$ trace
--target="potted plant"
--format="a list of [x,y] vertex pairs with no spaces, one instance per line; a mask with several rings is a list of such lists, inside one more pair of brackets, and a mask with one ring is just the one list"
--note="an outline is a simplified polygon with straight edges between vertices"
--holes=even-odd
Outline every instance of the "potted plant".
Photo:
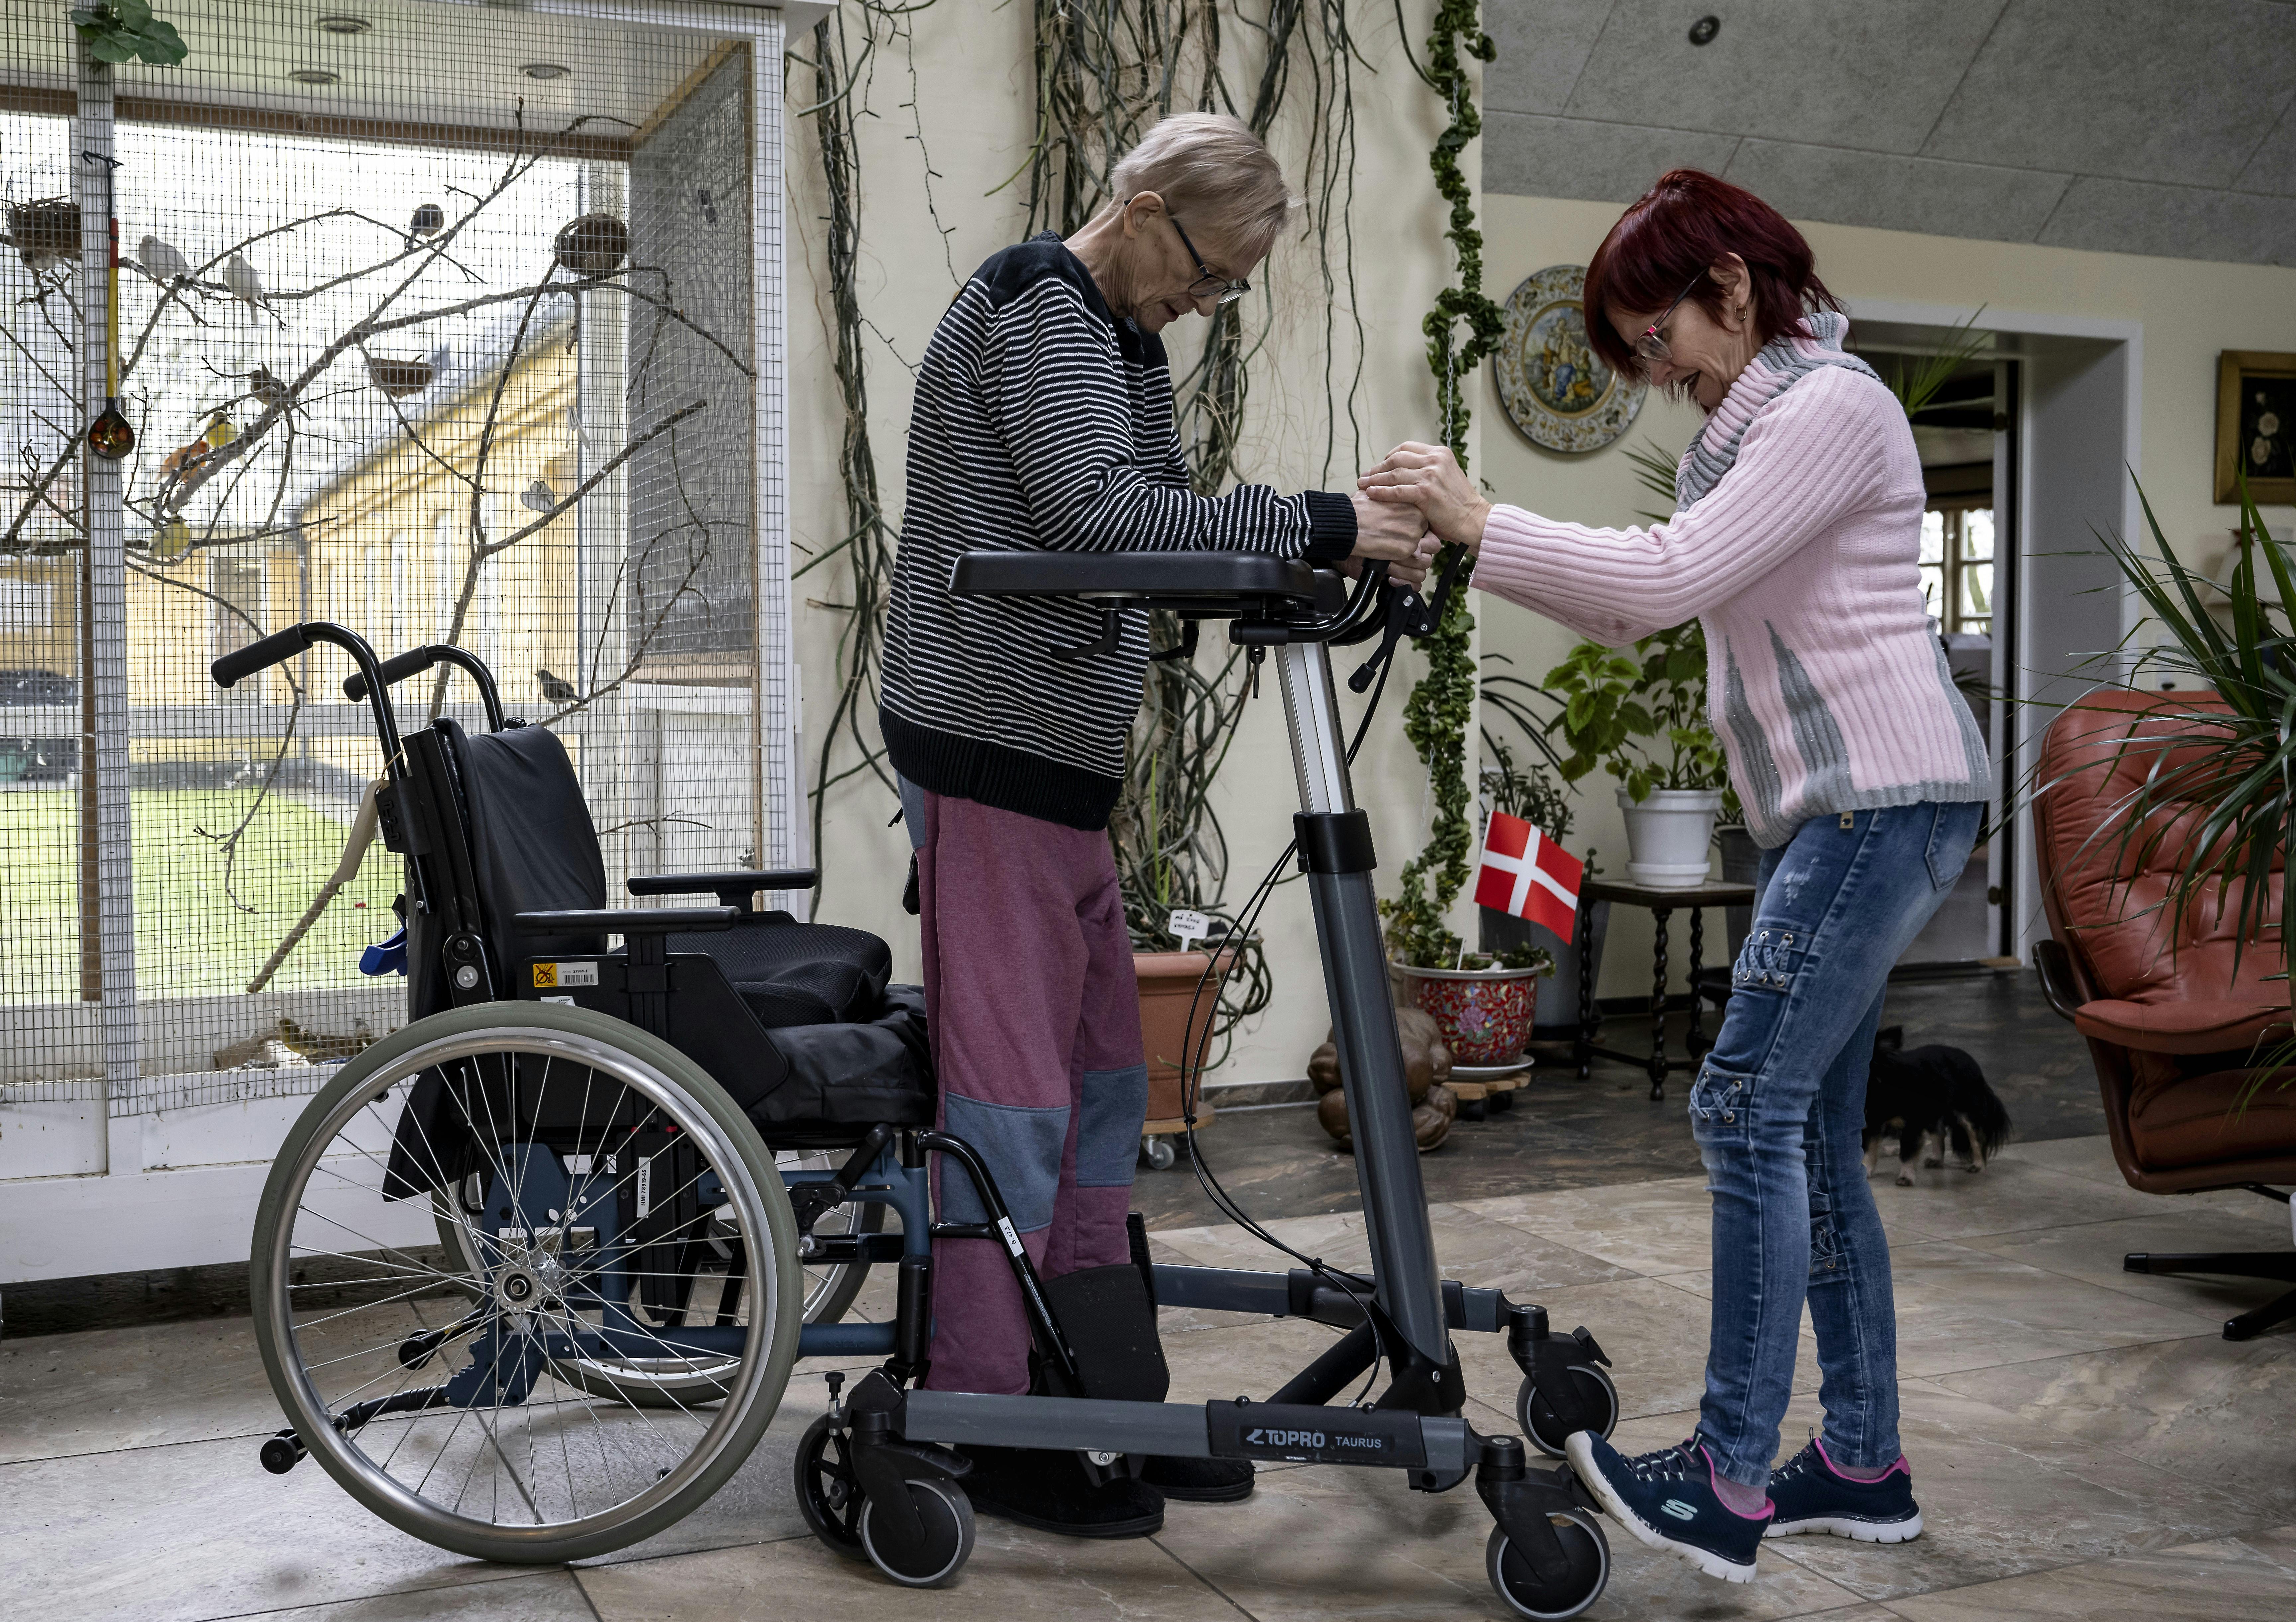
[[1694,621],[1638,640],[1630,652],[1581,641],[1543,684],[1565,705],[1557,728],[1567,752],[1560,769],[1565,782],[1576,782],[1600,764],[1615,777],[1629,842],[1628,881],[1652,889],[1694,889],[1708,882],[1713,831],[1729,791],[1719,741],[1706,723],[1706,657],[1702,631]]
[[[2210,917],[2220,930],[2230,911],[2236,973],[2242,947],[2275,951],[2296,1014],[2296,931],[2278,925],[2291,882],[2284,854],[2296,843],[2296,738],[2288,723],[2296,707],[2296,548],[2273,537],[2249,495],[2243,470],[2235,560],[2228,584],[2218,584],[2180,561],[2145,502],[2143,505],[2158,564],[2125,541],[2103,540],[2161,635],[2131,659],[2116,651],[2097,656],[2103,684],[2154,695],[2164,690],[2218,701],[2195,704],[2183,718],[2187,733],[2169,748],[2159,730],[2129,738],[2120,748],[2143,758],[2108,827],[2118,830],[2112,848],[2097,852],[2098,866],[2116,874],[2169,837],[2182,839],[2183,858],[2163,893],[2148,904],[2170,918]],[[2251,1072],[2242,1106],[2276,1072],[2281,1087],[2291,1085],[2296,1040],[2259,1044],[2244,1061]],[[2203,607],[2210,591],[2223,594],[2229,629]],[[2025,791],[2037,796],[2050,785],[2028,778]],[[2205,898],[2212,881],[2222,885],[2216,902]]]

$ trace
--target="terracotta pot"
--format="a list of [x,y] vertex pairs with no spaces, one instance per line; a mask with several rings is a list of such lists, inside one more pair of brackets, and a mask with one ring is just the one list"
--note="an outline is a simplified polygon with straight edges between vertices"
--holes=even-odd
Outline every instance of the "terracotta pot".
[[[1141,1023],[1149,1078],[1147,1119],[1153,1121],[1178,1119],[1185,1112],[1182,1082],[1185,1064],[1193,1085],[1201,1087],[1201,1078],[1196,1069],[1207,1056],[1213,1022],[1215,986],[1234,958],[1234,948],[1225,948],[1209,983],[1204,978],[1214,954],[1202,951],[1134,954]],[[1195,1053],[1187,1053],[1192,1009]],[[1204,988],[1201,1004],[1196,995],[1201,983]],[[1198,1117],[1207,1114],[1199,1101]]]
[[1456,1063],[1471,1066],[1509,1064],[1522,1054],[1534,1021],[1539,971],[1527,969],[1443,970],[1394,964],[1393,969],[1403,978],[1411,1004],[1433,1017]]

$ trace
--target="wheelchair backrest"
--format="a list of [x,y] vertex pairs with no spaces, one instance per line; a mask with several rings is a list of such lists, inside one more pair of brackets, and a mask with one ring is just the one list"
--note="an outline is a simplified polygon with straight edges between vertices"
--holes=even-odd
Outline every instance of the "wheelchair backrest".
[[[439,946],[454,915],[468,919],[484,936],[499,995],[516,997],[515,978],[534,955],[602,954],[606,944],[601,936],[531,938],[511,922],[521,912],[601,908],[608,905],[603,856],[577,776],[562,741],[545,727],[516,725],[502,732],[469,733],[451,718],[441,718],[433,728],[445,781],[422,783],[437,811],[436,828],[462,845],[459,850],[430,849],[408,860],[424,864],[420,879],[410,873],[410,892],[433,896],[433,909],[409,917],[410,968],[410,1018],[419,1018],[453,1004]],[[417,746],[408,751],[413,761],[427,761],[433,752]]]

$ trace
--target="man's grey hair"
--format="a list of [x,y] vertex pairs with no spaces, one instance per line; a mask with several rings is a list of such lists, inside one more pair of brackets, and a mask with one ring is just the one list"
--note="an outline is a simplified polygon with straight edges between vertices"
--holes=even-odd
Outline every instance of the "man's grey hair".
[[1243,121],[1231,115],[1192,112],[1171,115],[1157,122],[1117,164],[1112,176],[1116,203],[1120,204],[1146,191],[1159,194],[1169,214],[1217,237],[1245,263],[1255,261],[1270,250],[1300,201],[1291,191],[1268,149]]

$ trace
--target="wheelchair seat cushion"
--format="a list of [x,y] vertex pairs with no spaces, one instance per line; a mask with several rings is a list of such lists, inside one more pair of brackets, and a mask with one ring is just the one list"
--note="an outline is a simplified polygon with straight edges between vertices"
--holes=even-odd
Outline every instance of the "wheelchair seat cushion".
[[730,931],[671,935],[668,951],[708,954],[766,1029],[873,1021],[882,1013],[892,955],[885,941],[865,931],[832,925],[796,923],[783,915],[745,921]]
[[867,1022],[795,1026],[769,1029],[767,1038],[787,1061],[787,1077],[761,1098],[747,1102],[748,1111],[772,1144],[781,1145],[850,1141],[873,1125],[930,1126],[935,1120],[936,1101],[922,987],[893,985],[885,989],[880,1016]]

